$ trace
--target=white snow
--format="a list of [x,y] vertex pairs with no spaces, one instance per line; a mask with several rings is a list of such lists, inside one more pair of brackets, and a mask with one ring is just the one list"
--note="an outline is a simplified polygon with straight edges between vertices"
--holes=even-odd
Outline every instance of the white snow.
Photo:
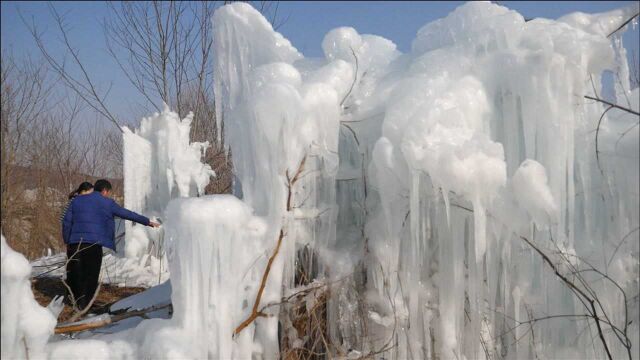
[[[162,265],[157,258],[148,255],[144,255],[140,258],[132,258],[122,257],[108,250],[103,249],[104,255],[102,261],[100,279],[101,283],[110,284],[115,286],[142,287],[152,287],[163,283],[169,279],[169,268],[167,260]],[[30,263],[32,267],[31,276],[66,277],[65,271],[66,253],[61,253],[54,255],[40,258]]]
[[32,292],[29,277],[32,268],[26,258],[21,254],[11,249],[2,234],[0,247],[1,269],[1,315],[2,319],[1,334],[1,359],[16,359],[20,358],[39,359],[46,358],[45,346],[57,323],[56,319],[60,309],[58,304],[53,301],[48,309],[40,306],[36,301]]
[[232,338],[234,328],[248,315],[256,295],[265,261],[264,250],[266,225],[263,220],[252,215],[252,209],[235,197],[228,195],[220,195],[172,201],[167,210],[166,232],[171,259],[173,317],[171,323],[178,326],[191,341],[183,345],[190,358],[248,358],[252,348],[252,329],[246,329],[235,342]]
[[549,223],[553,219],[558,219],[558,206],[548,187],[548,181],[545,169],[542,165],[534,160],[528,159],[523,162],[513,175],[512,182],[513,192],[519,205],[529,213],[531,218],[535,220],[537,224],[542,225]]

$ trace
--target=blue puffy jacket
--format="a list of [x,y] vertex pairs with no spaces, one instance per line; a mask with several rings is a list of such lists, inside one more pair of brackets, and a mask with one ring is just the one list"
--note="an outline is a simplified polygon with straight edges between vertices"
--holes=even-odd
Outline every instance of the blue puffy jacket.
[[89,194],[77,196],[73,199],[64,216],[63,221],[63,237],[65,244],[84,243],[95,243],[108,248],[115,250],[114,236],[115,232],[115,216],[144,225],[149,225],[150,220],[146,217],[126,209],[120,206],[112,199],[104,196],[98,192],[93,192]]

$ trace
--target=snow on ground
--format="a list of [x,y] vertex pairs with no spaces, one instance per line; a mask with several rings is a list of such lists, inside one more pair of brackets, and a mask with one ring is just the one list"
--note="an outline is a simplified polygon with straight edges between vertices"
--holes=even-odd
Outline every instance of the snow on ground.
[[2,235],[1,238],[0,252],[1,264],[1,316],[2,320],[1,333],[1,359],[42,358],[46,356],[45,346],[57,322],[56,319],[60,309],[58,303],[52,302],[48,308],[44,308],[37,303],[32,292],[29,277],[31,269],[27,259],[21,254],[11,249]]
[[[109,250],[103,249],[105,254],[103,258],[100,278],[102,283],[125,287],[151,287],[161,284],[169,279],[169,268],[167,263],[161,263],[157,258],[146,255],[141,258],[131,258],[121,257]],[[54,255],[40,258],[31,262],[32,269],[31,276],[46,276],[65,277],[65,271],[66,253],[60,253]]]

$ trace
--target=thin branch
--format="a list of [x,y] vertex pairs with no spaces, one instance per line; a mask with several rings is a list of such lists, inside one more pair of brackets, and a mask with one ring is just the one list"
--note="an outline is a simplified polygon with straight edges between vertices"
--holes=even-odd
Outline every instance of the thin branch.
[[640,113],[637,111],[635,111],[626,107],[621,106],[617,104],[609,102],[609,101],[594,97],[586,95],[584,97],[588,99],[600,102],[610,106],[618,109],[635,115],[640,116]]
[[614,34],[623,28],[633,20],[634,18],[639,16],[640,15],[640,11],[632,16],[621,25],[612,32],[611,33],[607,35],[607,38],[611,37]]
[[[283,226],[280,230],[277,243],[273,253],[269,259],[266,267],[264,271],[260,285],[251,313],[248,318],[241,323],[233,332],[234,337],[237,335],[259,317],[268,317],[262,310],[258,310],[260,303],[273,262],[278,254],[285,235]],[[290,178],[288,170],[284,171],[288,182],[287,187],[288,187],[287,202],[287,212],[291,211],[292,207],[291,202],[293,190],[292,188],[300,178],[305,166],[307,155],[305,154],[302,159],[294,176]]]
[[359,65],[358,62],[358,58],[355,53],[355,52],[351,46],[350,45],[350,49],[354,57],[355,61],[355,67],[354,78],[351,84],[350,88],[340,103],[340,106],[343,106],[344,103],[347,99],[351,93],[357,81],[358,75],[358,69]]
[[601,174],[604,176],[604,172],[601,165],[600,161],[599,152],[600,154],[599,147],[599,133],[602,121],[603,121],[604,117],[608,111],[615,107],[613,106],[609,106],[601,115],[598,122],[596,130],[595,139],[595,144],[596,160],[598,168],[599,169]]

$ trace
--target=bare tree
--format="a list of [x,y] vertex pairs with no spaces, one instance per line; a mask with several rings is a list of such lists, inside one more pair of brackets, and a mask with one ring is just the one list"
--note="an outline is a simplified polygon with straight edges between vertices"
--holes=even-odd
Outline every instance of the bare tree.
[[61,59],[54,56],[50,51],[42,37],[43,34],[38,29],[34,20],[30,22],[20,14],[22,20],[34,39],[37,46],[52,71],[57,74],[62,81],[69,89],[83,100],[90,107],[122,131],[117,118],[106,104],[106,100],[112,87],[110,86],[105,90],[100,90],[95,81],[89,73],[80,58],[80,51],[72,45],[69,36],[69,26],[64,16],[59,13],[53,5],[49,4],[49,10],[55,22],[57,28],[62,38],[63,47],[70,58],[73,69],[69,69],[69,65],[66,56]]
[[2,90],[1,95],[1,166],[0,175],[2,228],[12,246],[30,258],[42,255],[43,249],[61,249],[59,216],[66,200],[66,196],[79,182],[88,180],[103,169],[105,164],[112,164],[118,160],[112,157],[112,139],[116,131],[104,127],[104,122],[87,120],[84,101],[77,94],[65,92],[58,80],[48,70],[45,62],[35,62],[27,59],[17,63],[10,54],[3,51],[1,65]]
[[[146,107],[160,111],[160,102],[164,102],[176,110],[181,117],[185,117],[189,112],[193,112],[194,116],[191,131],[191,141],[214,141],[218,138],[213,93],[212,37],[210,19],[219,3],[203,1],[199,2],[153,2],[125,2],[109,4],[113,16],[103,24],[107,49],[129,81],[147,101]],[[211,150],[206,153],[205,161],[211,165],[217,176],[207,189],[207,193],[220,193],[229,192],[231,187],[231,164],[223,149],[223,144],[214,144]]]
[[[109,3],[113,16],[104,21],[103,25],[108,52],[118,64],[123,73],[133,86],[147,101],[145,108],[159,111],[161,102],[168,104],[182,117],[193,111],[194,117],[191,132],[192,141],[208,141],[214,145],[211,150],[207,152],[205,160],[212,166],[218,177],[207,187],[207,193],[225,193],[231,190],[231,162],[224,149],[223,143],[219,143],[217,131],[213,90],[213,40],[210,20],[215,9],[223,3],[204,1],[195,2],[177,1],[168,2],[152,1],[150,2],[131,2]],[[264,1],[253,4],[257,9],[270,18],[276,28],[285,22],[278,17],[278,3]]]
[[[25,206],[15,206],[17,202],[24,204],[23,199],[25,192],[22,170],[29,162],[27,151],[30,144],[30,132],[37,123],[41,113],[49,106],[51,90],[55,83],[50,77],[44,64],[27,59],[19,63],[15,61],[13,57],[3,51],[1,63],[1,93],[0,97],[1,141],[0,179],[1,197],[1,225],[4,233],[8,235],[12,247],[21,244],[28,226],[23,221],[25,214]],[[18,249],[24,249],[24,246],[17,246]]]

